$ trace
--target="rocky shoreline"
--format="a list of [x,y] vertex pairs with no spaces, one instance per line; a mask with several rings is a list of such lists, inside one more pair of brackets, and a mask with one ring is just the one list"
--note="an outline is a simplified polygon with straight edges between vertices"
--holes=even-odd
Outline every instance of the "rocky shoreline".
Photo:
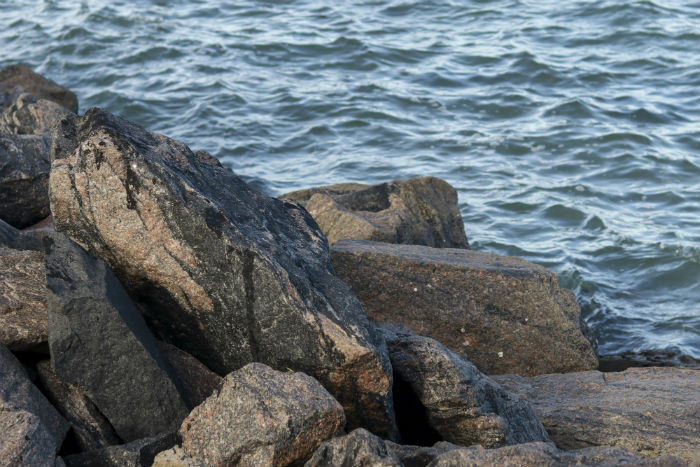
[[559,286],[556,274],[522,259],[470,251],[454,188],[433,176],[376,185],[346,184],[306,189],[272,199],[254,189],[211,156],[94,107],[80,117],[74,93],[18,64],[0,70],[0,429],[0,466],[304,466],[629,465],[668,466],[698,464],[700,370],[652,366],[601,374],[595,340],[581,317],[575,295]]

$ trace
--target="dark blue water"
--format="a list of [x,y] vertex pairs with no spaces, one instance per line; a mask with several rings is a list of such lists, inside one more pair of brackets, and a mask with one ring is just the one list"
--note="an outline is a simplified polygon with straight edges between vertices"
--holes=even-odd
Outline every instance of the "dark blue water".
[[602,354],[667,348],[700,358],[700,4],[696,1],[375,1],[250,1],[228,2],[182,1],[0,1],[0,66],[21,61],[78,93],[82,111],[96,105],[213,154],[257,186],[273,195],[308,186],[350,181],[371,183],[423,175],[441,176],[457,188],[470,242],[474,249],[521,256],[559,272],[563,284],[576,292],[587,320],[597,332]]

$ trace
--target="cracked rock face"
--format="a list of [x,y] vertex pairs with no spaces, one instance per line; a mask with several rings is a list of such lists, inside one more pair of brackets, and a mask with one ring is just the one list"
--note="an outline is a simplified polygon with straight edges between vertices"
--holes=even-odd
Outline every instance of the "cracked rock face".
[[364,426],[388,438],[396,435],[390,396],[391,372],[384,342],[371,329],[358,300],[332,271],[327,242],[309,214],[297,203],[270,198],[254,190],[228,170],[194,154],[185,145],[139,127],[99,109],[89,109],[81,119],[63,119],[52,144],[53,160],[50,184],[52,209],[56,230],[64,232],[95,255],[104,259],[113,269],[161,338],[187,351],[219,374],[226,374],[256,360],[279,369],[300,370],[317,378],[344,406],[351,427]]

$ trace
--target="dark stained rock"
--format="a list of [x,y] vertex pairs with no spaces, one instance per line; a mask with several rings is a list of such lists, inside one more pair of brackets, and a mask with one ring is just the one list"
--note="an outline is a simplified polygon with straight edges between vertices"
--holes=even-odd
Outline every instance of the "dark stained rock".
[[49,132],[55,124],[71,112],[62,106],[49,100],[43,99],[36,100],[31,94],[25,93],[21,93],[13,97],[13,101],[0,112],[0,133],[6,133],[22,135],[38,135],[44,133]]
[[53,467],[59,445],[40,418],[35,414],[22,410],[5,410],[0,407],[0,464],[4,467]]
[[0,342],[12,351],[47,351],[48,331],[47,333],[48,320],[46,304],[46,286],[44,256],[42,252],[26,250],[17,250],[0,247]]
[[562,449],[576,449],[589,446],[616,446],[631,449],[651,458],[668,455],[677,456],[689,463],[698,453],[700,434],[700,369],[651,368],[632,368],[620,373],[603,373],[596,371],[562,374],[541,375],[533,378],[524,378],[512,375],[494,377],[500,384],[530,402],[556,445]]
[[358,300],[332,271],[326,239],[306,211],[295,202],[272,199],[254,190],[227,169],[200,160],[185,145],[143,129],[99,109],[91,109],[79,120],[64,119],[61,123],[61,137],[53,143],[54,160],[51,175],[51,202],[56,230],[65,232],[93,254],[106,260],[141,307],[152,329],[162,338],[193,355],[218,374],[226,374],[256,360],[278,369],[300,370],[315,377],[344,405],[351,426],[364,426],[389,438],[395,434],[391,401],[391,370],[384,343],[372,330]]
[[341,239],[371,240],[392,243],[418,244],[441,248],[468,248],[468,243],[459,209],[456,190],[445,181],[434,177],[423,177],[406,180],[398,180],[373,186],[349,183],[301,190],[283,195],[279,198],[290,198],[300,201],[314,218],[331,244]]
[[[54,232],[53,216],[49,215],[48,217],[30,226],[23,229],[23,232],[33,235],[33,236],[43,238],[45,232]],[[43,246],[40,250],[43,251]]]
[[38,99],[45,99],[50,100],[59,104],[71,111],[77,114],[78,108],[78,101],[76,95],[69,90],[42,76],[37,74],[27,67],[20,64],[15,64],[0,70],[0,92],[12,92],[20,89],[31,94]]
[[387,447],[394,452],[401,461],[404,467],[424,467],[428,465],[440,455],[448,451],[455,449],[463,449],[461,447],[445,441],[438,442],[431,446],[400,445],[386,440]]
[[[69,428],[67,421],[63,419],[53,406],[49,403],[39,390],[30,380],[21,364],[10,351],[6,349],[4,345],[0,344],[0,414],[11,412],[23,411],[37,416],[46,431],[53,438],[53,445],[56,450],[60,447]],[[36,423],[23,416],[16,420],[23,420],[21,423],[28,427],[34,427]],[[30,430],[39,430],[36,427]]]
[[50,214],[48,192],[48,184],[50,167],[49,152],[49,135],[14,135],[0,133],[0,219],[17,228],[23,228],[29,226],[46,217]]
[[212,394],[222,381],[222,377],[211,371],[207,367],[192,356],[180,349],[170,344],[163,342],[158,342],[158,346],[162,354],[168,362],[173,371],[175,376],[181,383],[183,391],[193,406],[197,406]]
[[161,434],[153,437],[137,440],[123,445],[111,446],[86,452],[65,457],[64,460],[68,467],[151,467],[155,457],[158,453],[174,446],[179,441],[175,432]]
[[459,249],[441,249],[409,245],[394,245],[375,242],[342,240],[331,247],[333,265],[338,275],[345,280],[361,301],[369,318],[381,322],[397,322],[405,324],[418,333],[436,339],[487,374],[515,373],[525,375],[582,370],[596,368],[597,360],[593,346],[584,336],[579,306],[573,293],[559,286],[556,274],[542,267],[519,258]]
[[19,230],[0,219],[0,247],[8,248],[18,250],[26,250],[41,251],[43,254],[43,247],[42,240],[43,236],[42,232],[24,231]]
[[674,349],[648,349],[637,352],[631,351],[626,351],[616,354],[600,355],[598,370],[604,372],[618,372],[635,367],[676,367],[700,369],[700,360]]
[[43,360],[36,365],[40,385],[49,400],[71,425],[73,439],[81,451],[88,451],[122,443],[112,427],[106,419],[84,393],[74,386],[63,381],[55,375],[48,360]]
[[198,150],[193,153],[201,162],[215,166],[222,167],[222,166],[219,160],[213,156],[209,152],[202,150]]
[[155,339],[119,282],[104,261],[90,256],[79,246],[61,234],[55,233],[44,239],[46,250],[46,274],[48,290],[49,342],[53,370],[58,377],[82,390],[108,420],[122,440],[127,442],[175,430],[187,414],[191,406],[181,393],[172,371],[158,349]]
[[194,409],[182,424],[179,433],[182,439],[182,446],[189,456],[208,466],[232,466],[236,465],[269,467],[298,464],[311,456],[323,441],[341,433],[345,420],[342,407],[316,380],[302,373],[279,372],[259,363],[251,363],[225,377],[220,389],[202,404]]
[[570,466],[643,467],[679,467],[685,464],[678,459],[669,457],[664,459],[654,460],[646,459],[629,450],[610,447],[592,447],[571,451],[560,451],[553,444],[540,442],[529,443],[503,447],[496,449],[484,449],[480,447],[451,450],[441,455],[428,465],[431,467],[479,467],[488,466],[511,467],[566,467]]
[[[382,326],[382,330],[386,339],[396,382],[394,392],[397,413],[401,412],[399,389],[413,391],[426,411],[429,425],[446,441],[463,446],[478,444],[488,448],[536,441],[549,441],[547,434],[529,404],[518,397],[506,391],[479,371],[474,365],[458,356],[433,339],[417,335],[411,331],[397,326]],[[414,412],[411,416],[410,428],[414,430],[417,418]]]
[[364,467],[404,467],[399,459],[387,445],[385,441],[364,429],[357,429],[345,436],[331,439],[323,442],[310,459],[305,463],[303,467],[339,467],[343,466]]

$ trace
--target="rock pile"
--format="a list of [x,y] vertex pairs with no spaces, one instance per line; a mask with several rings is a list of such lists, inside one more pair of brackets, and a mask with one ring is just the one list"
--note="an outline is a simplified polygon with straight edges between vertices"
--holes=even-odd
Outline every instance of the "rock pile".
[[[210,155],[144,129],[98,108],[79,116],[73,93],[19,65],[0,70],[0,431],[0,466],[332,466],[581,465],[681,465],[693,455],[692,440],[698,440],[697,406],[680,398],[692,399],[699,372],[607,375],[603,385],[594,372],[522,377],[597,367],[595,352],[573,294],[560,288],[553,273],[522,260],[469,251],[454,188],[432,177],[367,186],[354,184],[303,190],[274,200],[250,187]],[[600,407],[618,419],[604,426],[594,419],[593,396],[578,387],[604,392]],[[619,398],[640,410],[615,410]],[[672,430],[662,421],[673,417],[683,425]],[[673,384],[676,395],[664,399],[663,386]],[[663,401],[651,417],[657,424],[645,419],[655,401]],[[633,429],[636,422],[650,423],[650,430]],[[481,372],[522,375],[490,378]]]

